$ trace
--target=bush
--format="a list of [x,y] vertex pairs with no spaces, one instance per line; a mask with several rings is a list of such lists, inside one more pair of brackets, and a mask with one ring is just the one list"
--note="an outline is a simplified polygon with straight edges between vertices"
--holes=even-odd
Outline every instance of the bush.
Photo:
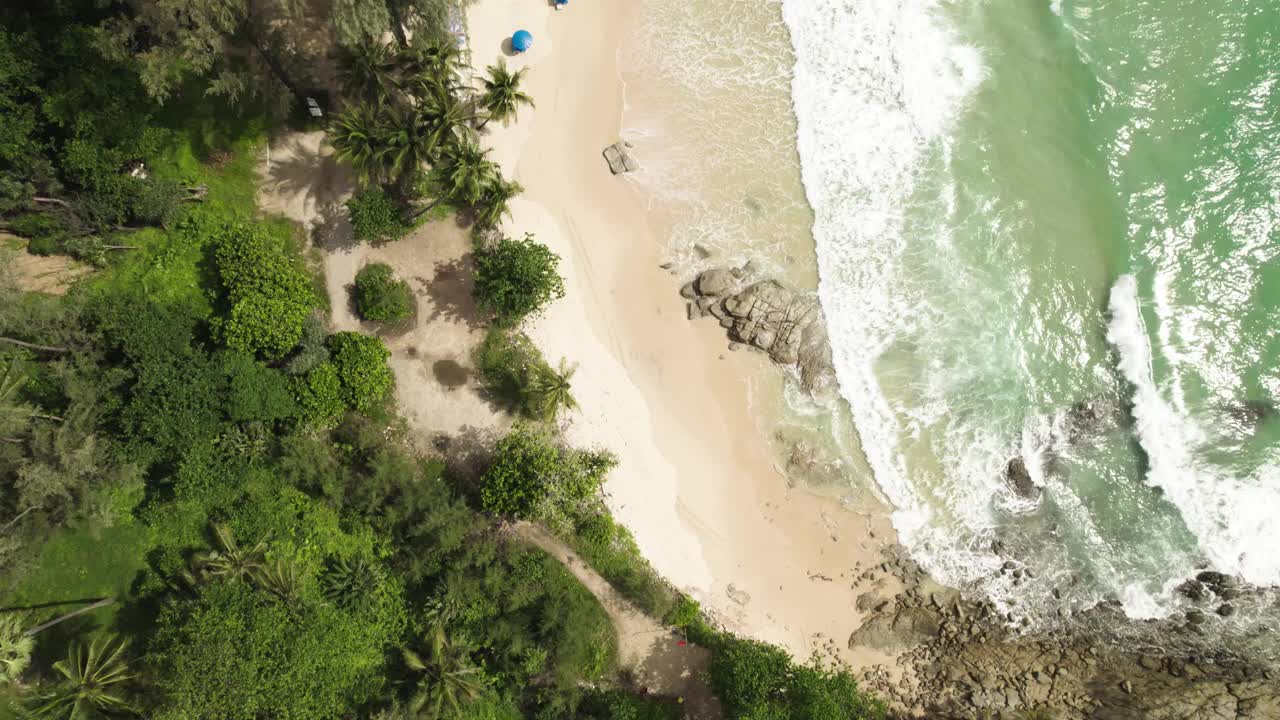
[[229,381],[229,392],[227,410],[230,419],[237,422],[252,421],[269,422],[286,418],[295,414],[297,409],[285,375],[262,364],[246,353],[237,351],[223,352],[222,362]]
[[413,313],[413,297],[408,286],[404,281],[396,279],[391,266],[381,263],[373,263],[362,268],[355,277],[355,296],[357,312],[364,320],[392,323],[407,319]]
[[494,314],[500,323],[510,326],[542,310],[547,304],[564,296],[563,280],[558,273],[559,256],[527,234],[522,240],[503,239],[490,249],[476,252],[475,286],[474,293],[481,308]]
[[308,315],[303,323],[300,341],[285,365],[285,371],[291,375],[305,375],[329,359],[329,352],[325,345],[329,334],[328,322],[323,313],[317,310]]
[[28,242],[27,249],[30,254],[45,256],[59,254],[62,250],[60,243],[54,238],[50,236],[40,236],[31,238]]
[[63,252],[62,246],[70,232],[63,217],[47,213],[28,213],[15,218],[10,224],[11,232],[29,239],[27,251],[37,255],[51,255]]
[[261,354],[269,360],[279,359],[295,348],[301,339],[303,322],[317,303],[309,278],[284,240],[274,235],[268,227],[260,224],[235,224],[223,228],[217,236],[214,254],[216,268],[227,293],[228,310],[219,327],[222,340],[228,347]]
[[708,674],[709,684],[723,704],[728,719],[739,720],[766,718],[782,720],[824,720],[831,717],[852,720],[883,720],[886,709],[877,701],[863,694],[847,670],[821,668],[816,665],[797,666],[781,648],[763,642],[724,635],[714,653]]
[[347,203],[355,239],[378,244],[400,239],[411,230],[412,226],[404,221],[402,208],[380,188],[375,187],[356,193]]
[[338,420],[347,409],[342,396],[342,389],[337,370],[332,363],[324,362],[314,368],[304,376],[293,378],[292,390],[299,409],[299,417],[305,424],[322,427],[330,426]]
[[387,363],[390,353],[380,339],[352,332],[341,332],[330,336],[327,344],[341,385],[341,395],[344,403],[349,407],[362,412],[368,412],[384,400],[394,384],[394,377]]
[[603,452],[573,450],[556,446],[546,434],[524,426],[518,426],[496,446],[493,461],[481,479],[481,503],[485,510],[501,515],[520,517],[544,516],[576,507],[597,492],[605,474],[615,463],[611,455]]

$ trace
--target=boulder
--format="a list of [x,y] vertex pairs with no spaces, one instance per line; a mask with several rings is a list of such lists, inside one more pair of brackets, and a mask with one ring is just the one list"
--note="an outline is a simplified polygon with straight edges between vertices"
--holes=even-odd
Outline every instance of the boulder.
[[1034,482],[1023,458],[1016,457],[1008,461],[1005,470],[1005,478],[1011,489],[1021,497],[1032,500],[1038,499],[1040,495],[1040,489]]
[[639,165],[632,157],[628,150],[628,146],[622,142],[618,142],[604,149],[603,155],[614,175],[633,172],[639,169]]
[[710,297],[719,297],[729,292],[735,284],[736,280],[729,271],[722,269],[709,269],[700,274],[696,281],[696,290],[700,295]]

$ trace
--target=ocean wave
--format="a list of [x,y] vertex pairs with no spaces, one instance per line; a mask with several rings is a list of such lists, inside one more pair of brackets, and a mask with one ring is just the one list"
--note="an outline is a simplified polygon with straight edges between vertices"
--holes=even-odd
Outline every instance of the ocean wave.
[[[986,75],[980,52],[956,38],[937,16],[937,4],[859,0],[787,0],[782,10],[797,57],[792,89],[804,186],[812,209],[820,275],[819,294],[830,325],[834,357],[842,393],[851,406],[862,444],[879,486],[895,507],[894,523],[904,544],[941,580],[962,580],[999,562],[987,552],[966,553],[949,528],[935,521],[936,507],[911,480],[899,439],[929,422],[926,417],[902,418],[902,412],[944,414],[948,408],[926,402],[906,407],[893,403],[882,390],[877,364],[918,324],[926,324],[930,309],[919,299],[894,285],[909,252],[903,209],[916,189],[917,174],[932,149],[946,143],[946,130]],[[992,490],[979,481],[968,499],[959,502],[983,514]]]
[[[1107,337],[1119,354],[1121,371],[1134,388],[1133,407],[1136,434],[1149,462],[1146,483],[1161,489],[1178,509],[1190,530],[1194,533],[1207,560],[1220,571],[1239,576],[1256,585],[1280,585],[1280,554],[1275,552],[1275,542],[1280,536],[1280,468],[1273,464],[1262,465],[1255,473],[1242,477],[1198,457],[1196,451],[1210,441],[1212,434],[1191,415],[1177,387],[1169,394],[1155,382],[1150,334],[1143,318],[1136,277],[1125,274],[1113,286],[1109,304],[1111,319]],[[1162,330],[1158,335],[1168,344],[1167,336]]]

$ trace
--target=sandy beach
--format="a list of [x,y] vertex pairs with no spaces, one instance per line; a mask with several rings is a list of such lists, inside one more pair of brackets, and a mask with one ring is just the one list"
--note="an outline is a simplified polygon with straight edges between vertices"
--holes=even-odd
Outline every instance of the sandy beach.
[[838,501],[789,487],[767,446],[768,428],[759,426],[749,407],[752,386],[775,389],[781,377],[761,355],[728,352],[723,331],[712,323],[688,323],[678,289],[685,279],[662,269],[665,248],[629,180],[611,175],[600,151],[619,139],[625,90],[617,64],[618,49],[634,10],[622,2],[576,3],[563,12],[526,0],[481,0],[468,13],[473,66],[481,68],[503,56],[504,42],[518,27],[532,31],[536,43],[529,52],[506,59],[515,68],[529,68],[526,86],[538,105],[507,127],[492,125],[484,140],[492,155],[525,189],[503,229],[509,236],[530,232],[561,255],[568,295],[534,323],[529,332],[553,362],[563,356],[578,366],[573,388],[582,410],[571,418],[566,437],[573,443],[608,447],[621,458],[606,487],[614,515],[633,532],[642,550],[662,575],[695,597],[727,628],[784,646],[797,657],[833,653],[857,666],[889,660],[868,650],[849,651],[845,640],[859,622],[853,569],[880,563],[879,548],[893,537],[887,518],[867,518],[845,510]]

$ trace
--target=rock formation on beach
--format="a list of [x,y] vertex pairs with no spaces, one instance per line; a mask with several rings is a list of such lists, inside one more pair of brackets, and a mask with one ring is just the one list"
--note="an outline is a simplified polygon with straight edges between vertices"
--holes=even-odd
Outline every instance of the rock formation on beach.
[[[1280,685],[1268,671],[1233,658],[1162,654],[1100,643],[1085,635],[1024,636],[1016,633],[990,602],[968,600],[957,591],[934,585],[900,547],[892,546],[885,552],[885,562],[858,575],[858,585],[872,588],[858,598],[858,609],[871,612],[847,640],[851,648],[866,647],[895,654],[908,671],[902,678],[893,678],[885,668],[873,667],[863,673],[862,684],[891,700],[902,716],[933,718],[1013,718],[1026,711],[1039,710],[1056,720],[1141,720],[1257,720],[1280,718]],[[1203,572],[1196,582],[1222,590],[1234,586],[1234,580],[1219,573]],[[886,575],[897,578],[905,589],[891,597],[878,592]],[[1104,604],[1092,611],[1100,616],[1119,611]]]
[[620,141],[604,149],[603,153],[612,173],[616,175],[635,171],[639,169],[639,164],[632,156],[629,151],[631,144],[625,141]]
[[681,293],[688,301],[688,315],[691,320],[709,316],[715,318],[727,330],[734,350],[739,343],[766,353],[778,364],[797,371],[802,386],[815,400],[828,401],[835,396],[836,381],[826,327],[821,308],[815,298],[788,288],[773,279],[753,280],[751,264],[747,263],[740,268],[709,268],[681,289]]

